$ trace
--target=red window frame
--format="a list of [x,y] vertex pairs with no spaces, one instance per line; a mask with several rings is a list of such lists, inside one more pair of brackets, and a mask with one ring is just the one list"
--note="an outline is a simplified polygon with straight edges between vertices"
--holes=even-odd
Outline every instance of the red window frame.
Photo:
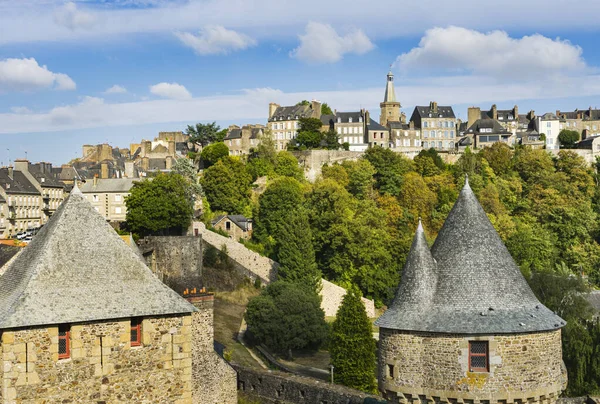
[[[473,372],[489,372],[489,345],[488,341],[469,341],[469,370]],[[485,367],[472,367],[472,357],[481,357],[485,358]],[[485,353],[473,353],[473,345],[485,346]]]
[[[62,325],[58,327],[58,336],[59,342],[58,347],[59,345],[58,359],[66,359],[70,358],[70,325]],[[65,351],[61,353],[60,350],[60,343],[61,339],[65,341]]]
[[[140,346],[141,344],[141,329],[142,319],[138,318],[132,318],[131,321],[130,340],[131,346]],[[136,334],[136,338],[134,338],[134,331]]]

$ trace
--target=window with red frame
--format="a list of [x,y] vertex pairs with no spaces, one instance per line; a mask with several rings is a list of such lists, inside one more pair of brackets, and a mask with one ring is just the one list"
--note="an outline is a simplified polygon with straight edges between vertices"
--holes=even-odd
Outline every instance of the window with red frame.
[[131,334],[130,338],[131,346],[140,346],[141,344],[141,329],[142,319],[138,318],[132,318],[131,321]]
[[59,325],[58,340],[58,359],[66,359],[70,358],[70,325]]
[[489,358],[488,341],[469,341],[469,367],[470,371],[475,372],[489,372]]

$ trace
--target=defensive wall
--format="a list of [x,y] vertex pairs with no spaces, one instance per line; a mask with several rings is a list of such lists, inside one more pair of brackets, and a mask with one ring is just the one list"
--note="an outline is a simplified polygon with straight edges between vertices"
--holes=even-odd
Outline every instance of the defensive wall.
[[314,379],[280,372],[261,369],[248,368],[233,364],[238,376],[237,383],[238,391],[242,394],[257,399],[262,403],[285,404],[351,404],[386,403],[381,398],[339,385],[331,384]]
[[[242,244],[232,239],[208,230],[202,223],[198,228],[203,241],[207,246],[211,246],[219,250],[225,246],[227,254],[232,261],[237,270],[241,271],[253,280],[260,277],[262,283],[267,284],[276,280],[277,276],[278,263],[247,248]],[[322,301],[321,306],[324,311],[326,316],[335,316],[344,296],[347,293],[345,289],[328,281],[323,278],[321,291]],[[369,317],[375,317],[374,301],[362,297],[362,299]]]

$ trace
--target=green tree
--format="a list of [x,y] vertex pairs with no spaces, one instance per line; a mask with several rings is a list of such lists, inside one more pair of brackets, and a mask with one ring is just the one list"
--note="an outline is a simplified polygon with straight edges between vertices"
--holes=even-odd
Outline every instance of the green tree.
[[294,178],[300,181],[303,180],[303,170],[299,165],[298,161],[294,155],[286,151],[282,151],[277,154],[274,170],[275,174],[281,176],[285,176]]
[[414,170],[414,163],[406,157],[389,149],[385,149],[381,147],[377,146],[368,149],[364,154],[364,158],[369,161],[375,170],[375,187],[382,193],[397,196],[400,192],[402,185],[404,175],[409,172]]
[[376,380],[375,376],[376,364],[376,345],[372,335],[372,327],[362,302],[360,293],[356,288],[351,288],[344,297],[332,327],[332,332],[330,340],[330,347],[331,363],[334,367],[334,378],[335,382],[343,385],[370,393],[376,392]]
[[323,141],[325,145],[325,148],[331,150],[337,150],[341,148],[342,148],[342,146],[339,142],[339,138],[338,134],[334,131],[333,130],[329,130],[329,131],[323,133]]
[[296,147],[301,150],[310,149],[315,149],[320,147],[322,142],[324,138],[322,133],[317,131],[299,131],[296,140]]
[[512,165],[513,150],[506,144],[501,142],[497,142],[492,144],[492,145],[481,150],[482,157],[486,159],[491,167],[497,175],[504,175],[510,172]]
[[225,137],[227,133],[227,129],[221,130],[220,126],[216,124],[216,122],[206,124],[198,123],[195,125],[188,125],[186,129],[185,133],[190,136],[190,140],[193,142],[200,143],[204,147],[209,144],[215,142],[221,142]]
[[141,236],[154,235],[181,235],[187,230],[191,222],[193,211],[193,205],[188,193],[188,183],[184,177],[175,173],[160,173],[152,179],[134,183],[129,195],[125,200],[127,209],[126,220],[126,225],[129,230]]
[[196,168],[193,162],[189,159],[184,158],[176,159],[173,169],[174,172],[183,176],[187,180],[188,184],[188,188],[186,193],[193,204],[197,199],[198,201],[203,195],[203,191],[199,181],[198,173]]
[[232,214],[243,214],[250,215],[249,211],[250,199],[250,189],[252,179],[243,163],[238,159],[230,157],[224,157],[212,166],[205,170],[201,182],[207,199],[213,211],[222,211]]
[[330,107],[327,103],[323,103],[321,106],[321,114],[324,115],[333,115],[333,112]]
[[223,158],[229,155],[229,148],[222,142],[217,142],[208,145],[204,147],[201,153],[201,160],[203,164],[204,168],[208,168],[213,165],[218,161]]
[[286,356],[291,359],[293,350],[304,349],[318,349],[327,336],[328,328],[324,317],[324,313],[320,306],[321,299],[315,292],[306,287],[300,287],[296,284],[283,281],[277,281],[267,286],[260,295],[250,301],[245,314],[245,318],[248,325],[248,329],[257,342],[265,345],[272,350]]
[[559,133],[558,139],[560,143],[561,148],[570,149],[575,148],[575,143],[579,141],[580,137],[579,133],[577,131],[573,130],[566,129],[562,129]]
[[360,159],[356,161],[343,161],[342,166],[346,170],[348,177],[348,182],[347,189],[351,194],[357,198],[362,199],[369,197],[373,192],[375,169],[369,161],[364,159]]
[[299,121],[299,128],[298,132],[316,132],[320,133],[323,125],[320,119],[316,118],[300,118]]
[[312,290],[319,291],[321,280],[321,274],[317,267],[315,259],[315,255],[312,243],[312,233],[310,229],[307,215],[303,208],[297,207],[296,209],[287,211],[274,234],[277,245],[277,260],[280,265],[278,272],[279,277],[284,280],[301,285],[307,286]]

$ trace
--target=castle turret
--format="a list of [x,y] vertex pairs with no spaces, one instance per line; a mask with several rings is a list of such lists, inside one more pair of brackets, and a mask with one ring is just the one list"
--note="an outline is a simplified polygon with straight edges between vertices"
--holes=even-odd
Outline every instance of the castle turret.
[[392,305],[375,323],[380,327],[379,360],[379,387],[385,397],[393,402],[413,402],[422,398],[444,397],[448,401],[503,403],[509,401],[554,403],[566,384],[566,373],[562,362],[561,329],[566,322],[538,301],[474,195],[467,181],[431,249],[427,245],[422,227],[418,228],[403,271],[401,283]]

